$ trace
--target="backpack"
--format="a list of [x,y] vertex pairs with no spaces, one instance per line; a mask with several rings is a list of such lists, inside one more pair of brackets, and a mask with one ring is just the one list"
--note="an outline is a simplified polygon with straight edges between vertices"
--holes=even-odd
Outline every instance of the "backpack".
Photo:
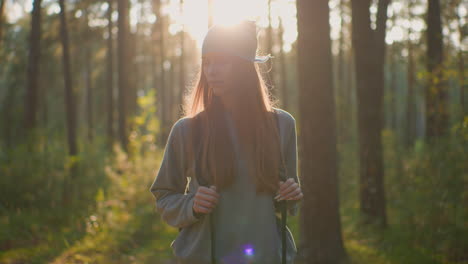
[[[287,205],[286,200],[281,200],[278,205],[280,209],[281,213],[281,229],[282,251],[282,264],[286,264],[286,236],[287,214]],[[209,216],[210,225],[211,257],[211,264],[216,264],[215,253],[215,243],[212,243],[215,239],[214,215],[210,213]],[[197,138],[199,139],[201,134],[201,122],[193,122],[194,126],[193,135],[192,141],[193,139],[194,149],[200,154],[201,148],[200,140],[196,140]],[[201,174],[199,166],[196,166],[195,177],[200,186],[204,186],[209,188],[210,184],[205,178],[199,177]],[[278,131],[280,131],[278,115],[274,109],[275,113],[274,115],[276,120]],[[281,180],[286,181],[286,177],[279,173]],[[282,152],[280,148],[280,154],[282,157]],[[198,164],[197,160],[194,164]],[[201,155],[196,155],[197,158]]]

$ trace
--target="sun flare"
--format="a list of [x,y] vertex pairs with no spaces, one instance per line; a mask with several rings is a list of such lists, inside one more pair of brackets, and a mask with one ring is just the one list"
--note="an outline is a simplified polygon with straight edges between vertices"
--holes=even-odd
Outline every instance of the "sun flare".
[[[212,9],[213,23],[227,25],[232,25],[237,23],[244,19],[256,21],[259,28],[266,28],[268,25],[268,0],[212,0]],[[184,25],[184,29],[189,32],[197,40],[197,44],[201,45],[202,40],[208,29],[208,0],[184,0],[184,13],[178,22]],[[291,49],[291,44],[297,38],[296,21],[296,9],[294,0],[275,0],[271,1],[272,19],[272,26],[277,29],[279,25],[279,18],[281,18],[284,29],[284,33],[283,37],[285,45],[284,49],[287,51]]]

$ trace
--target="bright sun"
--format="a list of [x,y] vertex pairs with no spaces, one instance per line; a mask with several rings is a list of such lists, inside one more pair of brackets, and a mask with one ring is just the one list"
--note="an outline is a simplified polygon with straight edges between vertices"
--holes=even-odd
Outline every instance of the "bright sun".
[[214,22],[221,24],[234,24],[244,19],[251,19],[255,20],[262,16],[264,6],[261,5],[263,1],[241,0],[231,1],[233,0],[214,0],[213,3]]
[[[247,19],[256,21],[258,26],[265,28],[268,24],[268,0],[212,0],[213,6],[213,22],[217,24],[223,24],[228,25],[237,23],[243,19]],[[183,24],[186,31],[191,33],[200,45],[208,28],[208,0],[184,0],[184,13],[179,23]],[[283,37],[285,42],[285,50],[290,50],[290,44],[297,38],[296,23],[296,17],[295,0],[273,0],[272,3],[272,23],[273,27],[277,28],[279,23],[278,17],[281,17],[283,25],[285,29],[285,33]]]

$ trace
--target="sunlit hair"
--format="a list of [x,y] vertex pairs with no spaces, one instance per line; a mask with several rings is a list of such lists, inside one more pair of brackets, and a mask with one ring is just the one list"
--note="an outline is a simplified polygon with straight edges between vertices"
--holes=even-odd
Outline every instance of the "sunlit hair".
[[[272,100],[268,88],[263,79],[257,64],[233,56],[229,56],[233,63],[233,83],[235,107],[235,116],[239,117],[234,119],[243,159],[245,160],[249,171],[249,175],[254,175],[257,193],[274,193],[279,189],[279,171],[280,165],[285,163],[280,158],[279,132],[273,110],[273,106],[277,103]],[[229,143],[227,126],[223,119],[222,111],[224,111],[223,105],[209,86],[203,70],[205,59],[202,57],[202,64],[194,85],[185,96],[183,108],[185,117],[189,117],[193,128],[195,122],[199,122],[202,133],[193,140],[200,141],[201,153],[197,155],[201,172],[197,177],[203,177],[211,183],[216,185],[218,191],[230,186],[233,181],[237,166],[233,163],[236,159],[233,145]]]

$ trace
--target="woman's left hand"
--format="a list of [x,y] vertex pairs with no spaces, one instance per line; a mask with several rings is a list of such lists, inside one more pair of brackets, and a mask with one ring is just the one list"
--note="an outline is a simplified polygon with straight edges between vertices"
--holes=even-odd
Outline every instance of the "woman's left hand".
[[278,201],[285,200],[299,200],[303,198],[303,194],[298,183],[297,184],[293,178],[289,178],[285,181],[287,182],[280,181],[280,188],[278,192],[277,193],[278,195],[274,198]]

